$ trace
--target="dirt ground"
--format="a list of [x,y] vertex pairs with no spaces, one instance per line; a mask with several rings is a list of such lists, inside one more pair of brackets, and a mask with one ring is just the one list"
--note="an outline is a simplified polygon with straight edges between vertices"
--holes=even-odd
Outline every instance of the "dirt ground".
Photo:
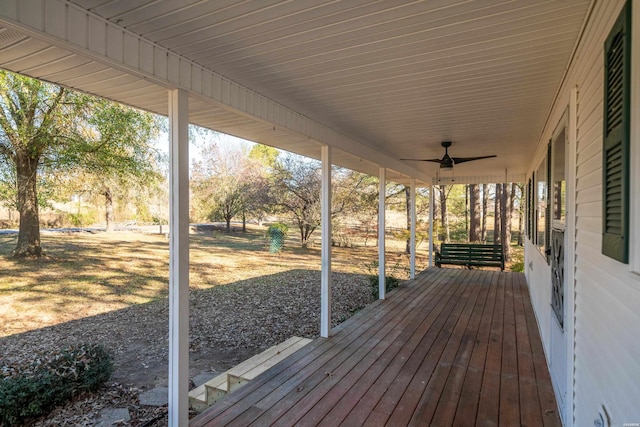
[[[168,243],[164,236],[127,232],[118,233],[46,234],[43,239],[47,255],[44,259],[18,262],[7,257],[15,242],[14,237],[0,234],[0,306],[0,364],[6,366],[22,364],[52,350],[79,343],[101,343],[113,353],[116,368],[110,383],[98,393],[83,396],[31,424],[44,426],[63,425],[93,425],[104,408],[121,405],[128,408],[132,419],[124,425],[166,425],[166,408],[140,406],[137,396],[144,390],[167,385],[168,363]],[[280,255],[269,254],[264,234],[258,229],[244,235],[237,233],[196,233],[191,237],[190,276],[190,374],[192,378],[204,372],[222,372],[293,335],[314,338],[319,334],[319,314],[320,252],[318,248],[302,249],[290,243]],[[375,248],[334,248],[333,305],[334,325],[348,317],[371,301],[370,286],[365,275],[376,258]],[[391,268],[401,274],[406,271],[397,266],[406,261],[399,255]]]

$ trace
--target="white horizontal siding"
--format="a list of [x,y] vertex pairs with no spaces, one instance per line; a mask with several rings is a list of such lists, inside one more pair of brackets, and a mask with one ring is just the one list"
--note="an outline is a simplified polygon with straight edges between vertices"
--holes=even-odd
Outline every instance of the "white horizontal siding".
[[[553,118],[566,108],[565,100],[572,87],[578,87],[575,208],[576,212],[574,316],[574,426],[591,426],[603,409],[610,417],[611,425],[621,426],[625,423],[640,423],[640,294],[640,278],[629,272],[629,267],[601,254],[602,194],[603,60],[603,44],[624,2],[620,0],[608,1],[598,0],[566,78],[540,144],[545,145],[556,123]],[[542,274],[528,273],[534,307],[542,329],[546,326],[539,320],[549,318],[550,312],[548,296],[544,289],[549,288],[549,279],[545,277],[546,269],[541,265]],[[544,154],[541,153],[531,164],[531,170],[535,168]],[[549,343],[542,331],[544,346],[548,349]],[[534,253],[528,257],[535,261],[538,257],[533,246]]]
[[532,304],[535,312],[541,338],[547,359],[549,361],[550,322],[549,307],[551,299],[551,288],[550,284],[551,272],[545,258],[536,245],[527,240],[525,246],[525,270],[526,270]]

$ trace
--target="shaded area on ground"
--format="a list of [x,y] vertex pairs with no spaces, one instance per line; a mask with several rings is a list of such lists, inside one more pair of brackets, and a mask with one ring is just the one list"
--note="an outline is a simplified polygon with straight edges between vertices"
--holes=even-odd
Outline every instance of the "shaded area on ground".
[[[204,372],[221,372],[262,351],[294,335],[313,339],[319,335],[320,311],[320,272],[312,270],[292,270],[201,290],[190,290],[190,379]],[[103,393],[108,393],[116,387],[140,390],[167,385],[168,361],[168,298],[158,300],[27,332],[0,338],[0,346],[3,350],[0,361],[1,365],[19,364],[52,350],[76,343],[100,343],[113,352],[115,367],[112,383]],[[358,274],[332,273],[332,322],[335,326],[372,301],[371,288],[366,277]],[[48,418],[39,425],[53,425],[60,420]],[[132,412],[132,425],[142,418]]]

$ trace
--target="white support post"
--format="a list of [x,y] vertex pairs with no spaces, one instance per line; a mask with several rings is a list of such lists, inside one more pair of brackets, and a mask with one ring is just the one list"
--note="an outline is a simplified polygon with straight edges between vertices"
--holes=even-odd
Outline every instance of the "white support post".
[[434,261],[433,246],[434,242],[433,233],[434,211],[434,185],[431,185],[429,191],[429,267],[434,267]]
[[331,332],[331,236],[332,232],[331,227],[331,150],[330,146],[322,146],[321,150],[322,168],[321,209],[321,293],[321,336],[326,338],[330,336]]
[[409,276],[412,280],[416,278],[416,226],[417,228],[416,219],[416,182],[415,178],[411,178],[410,188],[411,190],[410,196],[411,200],[410,212],[411,218],[411,233],[409,237],[409,244],[411,252],[410,256],[409,267]]
[[188,95],[185,90],[169,90],[170,162],[170,250],[169,303],[169,393],[168,397],[169,425],[175,427],[188,426],[189,338],[189,221],[188,122]]
[[386,203],[386,168],[380,168],[379,173],[379,207],[378,230],[378,253],[379,275],[379,299],[385,299],[386,295],[386,283],[385,260],[385,227],[386,223],[385,219]]
[[567,385],[565,407],[566,415],[566,427],[573,427],[574,403],[574,371],[575,327],[574,323],[575,315],[575,254],[576,232],[576,205],[575,201],[576,187],[577,136],[578,122],[578,98],[579,92],[577,87],[572,87],[570,94],[568,132],[568,145],[566,149],[565,165],[566,193],[566,220],[564,254],[565,263],[564,267],[565,279],[564,301],[566,318],[565,333],[566,345],[566,375],[565,380]]
[[410,279],[415,279],[416,262],[416,258],[415,254],[416,250],[416,186],[416,181],[413,177],[410,181],[410,223],[411,221],[410,229]]

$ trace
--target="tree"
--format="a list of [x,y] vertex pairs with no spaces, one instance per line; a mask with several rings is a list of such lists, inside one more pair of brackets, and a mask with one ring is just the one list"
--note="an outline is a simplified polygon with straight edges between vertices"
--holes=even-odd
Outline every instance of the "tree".
[[152,141],[158,134],[159,125],[153,115],[102,99],[93,98],[91,102],[91,114],[87,116],[84,131],[84,138],[90,145],[108,147],[106,150],[98,149],[83,153],[83,158],[73,163],[82,168],[82,182],[86,192],[94,196],[100,196],[104,202],[106,231],[114,231],[115,221],[114,213],[115,199],[128,194],[128,189],[138,186],[150,186],[163,179],[158,167],[164,160],[153,146]]
[[321,172],[319,162],[303,159],[298,156],[294,157],[290,155],[276,164],[274,172],[273,191],[273,201],[280,210],[290,214],[300,232],[301,246],[304,248],[308,247],[310,237],[320,224]]
[[[97,176],[132,172],[141,168],[143,158],[137,150],[131,137],[138,130],[130,123],[111,119],[112,108],[124,108],[96,98],[76,93],[47,83],[4,71],[0,71],[0,157],[5,169],[15,176],[15,193],[14,202],[20,214],[20,222],[17,246],[13,252],[14,257],[42,256],[39,222],[39,206],[47,201],[46,189],[51,177],[57,174],[72,174],[80,168]],[[140,114],[128,108],[126,114]],[[10,194],[4,197],[14,197]]]
[[256,161],[263,166],[264,169],[268,171],[274,169],[277,164],[280,151],[276,148],[260,144],[256,144],[250,149],[248,157],[251,159]]
[[444,235],[442,239],[445,243],[450,241],[450,231],[448,214],[447,209],[447,201],[449,192],[452,186],[443,185],[439,185],[440,197],[440,204],[441,222],[444,229]]
[[486,244],[486,227],[488,207],[489,191],[489,184],[482,184],[482,206],[481,229],[481,241]]
[[[256,218],[261,225],[267,215],[271,213],[273,205],[271,198],[271,188],[272,178],[281,152],[275,148],[259,144],[255,144],[250,150],[248,155],[249,161],[249,165],[246,171],[247,179],[250,184],[247,189],[243,214],[243,220],[248,214]],[[243,231],[244,229],[244,220],[243,222]]]
[[471,184],[469,187],[470,213],[469,242],[478,242],[482,240],[481,229],[481,209],[480,190],[479,186],[475,184]]
[[493,243],[497,244],[498,242],[503,243],[500,239],[501,235],[501,210],[502,188],[501,184],[495,184],[494,213],[494,222]]
[[192,187],[195,195],[194,199],[200,210],[200,215],[210,221],[223,220],[226,225],[226,231],[231,232],[231,220],[238,215],[246,211],[247,192],[251,181],[248,174],[251,168],[246,153],[241,150],[210,143],[204,155],[204,160],[195,164],[193,168]]
[[339,222],[340,218],[345,218],[357,222],[364,233],[365,237],[364,245],[367,245],[369,237],[375,235],[377,231],[378,197],[379,191],[378,178],[373,176],[347,169],[338,168],[333,175],[332,184],[332,215],[336,220],[334,223],[339,226]]
[[77,127],[72,119],[83,107],[81,100],[71,95],[67,90],[39,81],[0,70],[0,157],[11,174],[15,172],[15,194],[14,203],[20,214],[20,222],[17,246],[13,252],[14,257],[42,256],[39,222],[39,205],[38,192],[39,172],[43,168],[64,159],[70,148],[77,146],[80,139]]

